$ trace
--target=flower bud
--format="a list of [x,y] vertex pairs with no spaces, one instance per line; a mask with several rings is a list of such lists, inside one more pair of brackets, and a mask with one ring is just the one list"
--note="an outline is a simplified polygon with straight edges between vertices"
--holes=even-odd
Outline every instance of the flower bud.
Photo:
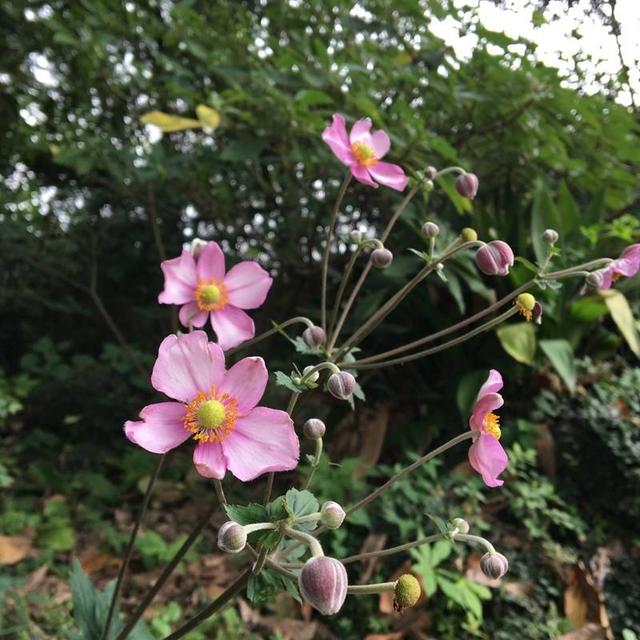
[[543,241],[550,245],[554,245],[559,239],[559,234],[556,230],[552,229],[546,229],[542,235]]
[[315,556],[306,561],[299,575],[298,584],[301,595],[310,605],[325,615],[331,615],[337,613],[343,605],[347,594],[348,579],[346,570],[343,564],[336,559],[323,556]]
[[424,171],[424,173],[425,177],[429,180],[433,180],[437,174],[437,170],[435,167],[431,166],[427,166]]
[[458,529],[458,533],[463,534],[467,534],[469,531],[469,525],[467,521],[463,518],[457,517],[451,521],[453,526]]
[[438,235],[440,230],[438,225],[428,220],[422,227],[422,231],[424,235],[428,238],[434,238]]
[[363,238],[363,234],[360,230],[356,229],[354,229],[350,232],[349,236],[351,241],[355,244],[359,244],[361,243]]
[[600,289],[604,283],[604,275],[601,270],[600,270],[589,273],[586,277],[585,282],[588,288],[595,290]]
[[219,528],[217,543],[220,549],[228,553],[238,553],[244,549],[247,541],[247,535],[243,527],[234,521],[227,521]]
[[311,418],[306,421],[303,426],[303,432],[306,438],[313,440],[316,440],[323,437],[326,431],[325,423],[321,420],[316,418]]
[[466,242],[472,242],[477,240],[478,238],[477,232],[473,229],[468,227],[462,229],[461,234],[461,238]]
[[476,252],[475,261],[477,266],[480,271],[487,275],[497,275],[504,276],[509,273],[509,269],[514,263],[514,255],[512,250],[508,244],[500,240],[496,240],[484,245]]
[[310,382],[314,383],[317,382],[320,376],[320,371],[314,371],[315,367],[313,365],[309,365],[303,368],[303,376],[306,382]]
[[317,326],[309,327],[303,331],[302,336],[305,344],[311,348],[316,349],[321,346],[324,342],[326,338],[325,331],[321,327]]
[[474,173],[465,173],[458,176],[455,183],[456,189],[461,196],[472,199],[476,196],[479,186],[479,179]]
[[498,579],[505,575],[509,568],[509,564],[507,558],[502,554],[495,552],[494,553],[488,552],[482,556],[480,563],[480,567],[483,573],[488,577],[494,579]]
[[536,303],[535,297],[529,293],[523,293],[517,296],[516,301],[517,306],[533,313]]
[[421,595],[422,591],[419,581],[411,574],[403,574],[396,582],[394,592],[394,610],[398,612],[415,605],[418,601]]
[[356,388],[356,381],[353,375],[347,372],[342,371],[342,372],[335,373],[330,376],[327,384],[329,392],[335,397],[346,401]]
[[371,260],[373,264],[376,268],[383,269],[387,268],[391,264],[393,260],[393,256],[392,252],[385,248],[379,248],[374,250],[371,254]]
[[340,527],[346,516],[344,509],[336,502],[332,501],[328,501],[323,504],[321,508],[321,523],[330,529],[336,529]]

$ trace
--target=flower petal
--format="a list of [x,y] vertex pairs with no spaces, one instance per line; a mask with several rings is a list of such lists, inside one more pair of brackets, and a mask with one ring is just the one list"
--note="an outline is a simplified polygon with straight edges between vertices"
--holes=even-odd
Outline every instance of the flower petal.
[[354,163],[355,159],[353,155],[347,134],[344,117],[340,114],[334,114],[332,124],[323,131],[322,136],[323,141],[327,144],[342,163],[346,165],[350,165]]
[[179,319],[182,325],[186,327],[194,327],[199,328],[203,327],[208,317],[208,313],[199,309],[195,301],[192,301],[182,306],[179,312]]
[[219,346],[208,342],[207,335],[204,331],[195,331],[188,334],[177,336],[173,334],[164,339],[160,346],[158,356],[152,372],[151,383],[154,388],[177,400],[188,402],[200,391],[208,391],[212,385],[220,384],[225,372],[224,355]]
[[381,184],[398,191],[402,191],[405,189],[408,182],[408,178],[401,167],[394,164],[383,162],[379,162],[369,169],[369,172],[374,179]]
[[352,146],[356,142],[360,142],[369,146],[372,146],[372,138],[370,131],[372,124],[371,118],[366,117],[355,122],[350,132],[349,141]]
[[208,242],[205,246],[201,248],[197,261],[197,275],[200,280],[207,280],[212,279],[219,280],[223,280],[225,273],[225,262],[224,255],[218,243],[214,242]]
[[229,303],[236,307],[243,309],[254,309],[262,305],[273,282],[267,271],[260,266],[257,262],[251,261],[246,261],[238,264],[231,268],[224,278],[224,283],[227,288],[229,295]]
[[253,320],[243,311],[231,305],[227,305],[219,311],[211,312],[211,324],[216,334],[218,343],[223,351],[230,349],[255,336],[255,326]]
[[162,304],[183,304],[192,300],[197,283],[196,265],[191,252],[185,249],[179,257],[173,259],[162,261],[161,266],[164,276],[164,288],[158,297],[158,302]]
[[379,130],[374,132],[371,136],[371,141],[372,145],[376,158],[380,159],[386,155],[390,148],[390,139],[387,133],[383,130]]
[[185,404],[174,402],[163,402],[150,405],[143,408],[140,414],[142,421],[127,421],[124,428],[126,437],[132,442],[146,450],[155,453],[163,454],[181,444],[190,437],[191,433],[184,426],[183,421],[186,411]]
[[208,478],[223,479],[225,475],[227,467],[227,462],[224,456],[221,444],[217,442],[207,442],[205,443],[199,443],[195,448],[193,455],[193,461],[197,471],[202,476]]
[[610,289],[613,283],[613,276],[614,274],[612,266],[615,263],[611,263],[611,264],[604,268],[597,271],[596,273],[601,273],[603,279],[599,289],[602,290]]
[[371,187],[378,188],[379,185],[375,182],[374,182],[369,174],[369,170],[365,167],[361,165],[355,164],[349,167],[352,174],[355,179],[364,184]]
[[259,357],[247,357],[234,364],[227,372],[218,387],[219,391],[228,393],[238,401],[238,411],[241,416],[248,414],[262,398],[268,382],[268,372],[263,359]]
[[496,393],[502,389],[504,385],[502,376],[497,370],[491,369],[487,378],[487,379],[480,388],[477,396],[477,400],[481,399],[485,395],[489,393]]
[[482,430],[484,425],[484,419],[488,413],[494,411],[503,406],[504,401],[501,395],[496,393],[487,393],[477,400],[473,408],[472,414],[469,421],[470,428],[473,430]]
[[228,463],[228,468],[240,481],[249,481],[269,471],[287,471],[297,467],[299,455],[299,442],[295,432],[292,420],[286,412],[257,406],[247,415],[238,419],[235,430],[221,443]]
[[480,434],[471,446],[469,450],[469,461],[474,470],[478,472],[487,486],[492,487],[501,486],[504,482],[497,477],[508,467],[508,456],[499,442],[498,439],[488,434]]

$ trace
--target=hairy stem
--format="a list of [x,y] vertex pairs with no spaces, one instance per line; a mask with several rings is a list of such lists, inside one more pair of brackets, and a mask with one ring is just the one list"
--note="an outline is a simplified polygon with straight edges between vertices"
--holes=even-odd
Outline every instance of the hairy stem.
[[347,564],[379,557],[383,557],[403,552],[422,545],[438,541],[443,538],[443,534],[435,534],[430,536],[424,537],[408,543],[389,548],[371,552],[363,553],[347,557],[341,560],[342,564]]
[[354,595],[377,594],[387,592],[392,592],[395,590],[396,582],[386,582],[384,583],[361,585],[349,585],[347,588],[347,593]]
[[251,340],[245,342],[238,346],[228,350],[225,354],[229,355],[241,350],[251,346],[277,333],[281,333],[283,329],[291,325],[302,323],[307,325],[307,327],[313,327],[313,322],[309,319],[302,316],[298,316],[279,323],[274,323],[275,326],[271,329],[264,332],[255,337]]

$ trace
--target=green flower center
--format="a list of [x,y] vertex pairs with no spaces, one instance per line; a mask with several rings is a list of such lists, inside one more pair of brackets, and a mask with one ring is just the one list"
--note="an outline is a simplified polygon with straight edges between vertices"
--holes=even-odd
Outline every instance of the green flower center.
[[221,296],[221,292],[219,288],[215,285],[211,284],[203,287],[200,292],[200,298],[204,303],[208,304],[212,304],[217,303]]
[[215,430],[225,421],[226,415],[225,406],[220,402],[216,400],[206,400],[201,403],[197,412],[197,417],[201,428]]

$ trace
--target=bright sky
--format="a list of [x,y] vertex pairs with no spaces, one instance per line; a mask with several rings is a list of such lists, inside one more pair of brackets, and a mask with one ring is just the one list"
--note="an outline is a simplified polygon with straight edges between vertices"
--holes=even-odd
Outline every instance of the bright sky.
[[[548,18],[547,23],[535,28],[532,21],[534,9],[529,0],[509,0],[507,9],[499,8],[489,0],[454,0],[457,8],[470,7],[476,8],[481,22],[487,29],[503,32],[514,38],[524,38],[537,44],[537,56],[545,65],[557,67],[569,76],[574,68],[576,55],[591,57],[590,62],[582,67],[593,80],[585,89],[595,92],[599,89],[594,79],[596,73],[616,74],[620,67],[620,59],[616,39],[598,17],[589,18],[584,15],[592,4],[587,0],[580,0],[568,11],[565,1],[551,0],[545,14]],[[631,82],[637,104],[640,100],[640,0],[617,0],[616,17],[621,27],[620,45],[625,63],[630,70]],[[449,16],[444,21],[432,21],[432,31],[453,47],[459,56],[465,58],[470,56],[477,40],[474,34],[459,35],[459,23]],[[619,99],[624,104],[631,104],[631,94],[623,90]],[[557,15],[555,21],[550,18]]]

